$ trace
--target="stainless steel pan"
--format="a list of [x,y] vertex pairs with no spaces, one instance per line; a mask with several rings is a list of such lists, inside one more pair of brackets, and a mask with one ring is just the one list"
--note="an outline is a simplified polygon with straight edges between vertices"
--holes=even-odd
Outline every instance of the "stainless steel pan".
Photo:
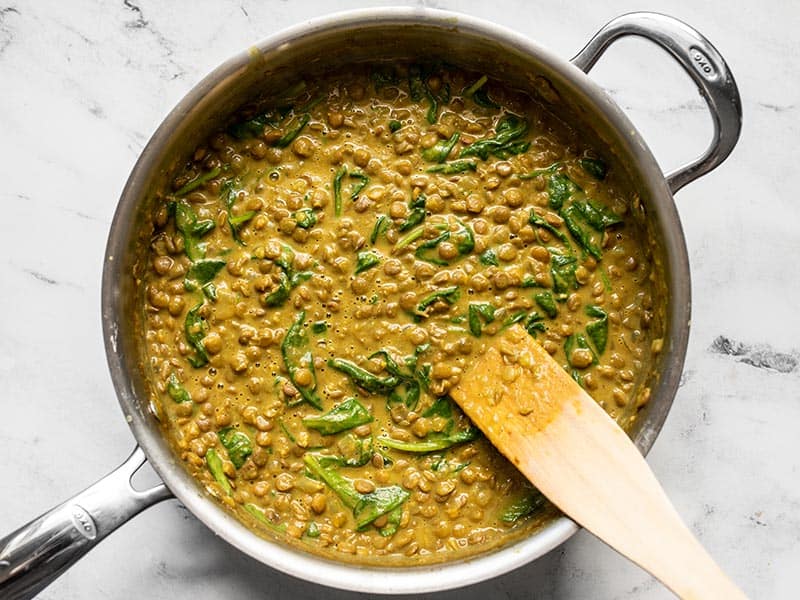
[[[459,587],[505,573],[539,557],[570,537],[578,527],[567,518],[556,518],[528,537],[492,553],[467,560],[416,568],[367,568],[326,560],[257,536],[219,506],[183,469],[164,440],[150,403],[150,389],[141,362],[139,319],[136,314],[139,272],[147,246],[150,192],[165,181],[176,164],[231,113],[267,83],[278,89],[301,73],[312,76],[333,64],[419,55],[418,48],[425,48],[426,55],[446,57],[449,62],[483,71],[540,96],[614,155],[640,193],[654,250],[654,263],[663,283],[665,345],[648,380],[653,395],[629,433],[644,454],[650,449],[670,409],[684,361],[690,321],[690,290],[688,260],[683,233],[671,194],[720,164],[733,149],[741,128],[740,100],[733,77],[716,49],[694,29],[672,18],[652,13],[630,13],[608,23],[570,62],[557,57],[517,33],[465,16],[430,9],[368,9],[325,17],[280,33],[223,64],[193,88],[166,118],[143,151],[125,187],[110,230],[102,282],[102,318],[108,363],[121,407],[139,445],[124,464],[96,484],[0,540],[0,597],[27,598],[35,595],[116,528],[147,507],[174,496],[211,529],[234,546],[275,569],[325,585],[373,593],[414,593]],[[645,142],[613,101],[586,74],[614,40],[630,35],[643,37],[667,50],[699,87],[714,121],[714,137],[705,154],[665,177]],[[134,491],[129,479],[147,459],[165,483],[145,491]]]

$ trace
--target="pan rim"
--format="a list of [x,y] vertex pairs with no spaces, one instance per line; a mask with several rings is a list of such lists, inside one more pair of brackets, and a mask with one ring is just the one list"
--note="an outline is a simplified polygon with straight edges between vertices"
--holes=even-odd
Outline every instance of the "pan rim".
[[[183,504],[209,528],[232,545],[261,562],[290,575],[324,585],[361,592],[388,594],[429,592],[457,588],[501,575],[529,563],[564,542],[578,530],[574,522],[561,516],[528,537],[491,552],[466,559],[420,567],[381,568],[354,565],[323,558],[258,536],[200,491],[199,486],[180,465],[158,432],[137,409],[126,362],[118,344],[119,286],[119,257],[125,250],[127,226],[143,190],[143,175],[156,167],[163,145],[186,112],[222,81],[240,71],[252,59],[252,49],[230,58],[195,85],[166,117],[151,138],[134,167],[122,193],[111,226],[104,261],[101,304],[104,340],[109,368],[120,405],[132,431],[154,469]],[[518,49],[551,66],[594,103],[595,110],[602,111],[611,123],[628,133],[640,159],[639,169],[654,195],[658,220],[669,225],[665,247],[673,280],[682,285],[671,286],[667,332],[672,334],[672,360],[667,378],[661,382],[659,393],[667,396],[663,408],[651,424],[654,433],[641,436],[636,442],[644,453],[649,450],[666,417],[675,394],[688,343],[690,300],[688,258],[683,234],[670,191],[654,157],[626,116],[588,76],[565,60],[521,34],[482,19],[437,9],[396,7],[364,9],[334,13],[290,27],[254,45],[262,53],[310,34],[356,27],[413,24],[469,32]]]

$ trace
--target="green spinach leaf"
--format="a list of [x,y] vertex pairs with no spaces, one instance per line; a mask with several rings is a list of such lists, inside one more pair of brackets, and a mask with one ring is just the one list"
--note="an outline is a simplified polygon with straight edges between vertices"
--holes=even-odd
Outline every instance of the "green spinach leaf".
[[479,262],[486,266],[499,266],[499,261],[496,252],[490,248],[483,252],[479,257]]
[[293,215],[298,227],[305,229],[309,229],[316,225],[318,220],[315,212],[310,208],[306,207],[298,210]]
[[549,249],[551,256],[551,275],[553,282],[553,289],[555,293],[559,295],[568,293],[572,289],[578,289],[579,285],[576,278],[577,258],[570,254],[563,254],[550,247]]
[[342,402],[326,413],[318,416],[305,417],[302,422],[306,427],[317,430],[324,435],[329,435],[341,432],[373,421],[373,418],[367,410],[355,397],[351,397]]
[[205,257],[206,248],[206,244],[201,242],[200,238],[212,230],[215,226],[214,222],[210,219],[204,220],[199,220],[196,214],[189,204],[186,200],[181,200],[173,204],[175,213],[175,217],[176,227],[181,234],[184,241],[184,249],[186,254],[192,262]]
[[431,147],[422,150],[422,156],[427,162],[443,163],[455,146],[460,138],[460,132],[456,132],[448,139],[439,141]]
[[284,135],[272,144],[274,147],[281,148],[285,148],[295,140],[308,123],[310,120],[310,114],[306,113],[293,116],[286,125]]
[[563,166],[562,162],[558,161],[545,168],[539,169],[534,170],[526,174],[519,175],[519,179],[531,179],[546,175],[553,175]]
[[334,205],[334,212],[336,217],[341,216],[342,210],[342,190],[343,180],[346,176],[357,181],[350,186],[349,195],[352,200],[356,200],[359,194],[369,182],[369,177],[360,171],[356,171],[348,172],[347,166],[343,165],[336,172],[333,179]]
[[452,238],[458,252],[457,259],[467,255],[473,251],[475,243],[474,235],[471,229],[466,225],[458,220],[458,225],[456,230],[452,232],[445,228],[438,237],[420,243],[415,252],[416,257],[427,262],[441,266],[445,266],[449,265],[451,261],[440,258],[437,249],[439,244]]
[[560,210],[566,201],[575,193],[581,190],[566,174],[556,173],[549,177],[548,184],[549,207],[554,210]]
[[402,506],[399,506],[387,514],[387,524],[378,531],[382,537],[390,537],[396,533],[400,525],[402,518]]
[[[308,348],[308,338],[304,329],[305,311],[301,311],[292,325],[288,330],[281,344],[281,353],[291,382],[301,395],[302,399],[317,409],[322,409],[322,403],[316,392],[317,382],[313,356]],[[302,368],[310,373],[310,382],[305,384],[298,380],[298,375]]]
[[623,222],[622,218],[617,215],[599,201],[591,200],[581,202],[575,201],[572,206],[576,207],[588,224],[596,230],[601,232],[612,226]]
[[354,171],[349,174],[349,178],[357,180],[351,187],[350,192],[350,196],[351,200],[356,200],[359,194],[369,182],[369,177],[365,174],[359,171]]
[[286,244],[281,244],[281,252],[273,261],[280,269],[278,276],[278,282],[276,287],[268,294],[263,297],[262,301],[266,306],[275,307],[283,305],[290,295],[290,290],[311,278],[314,275],[310,272],[296,272],[293,265],[295,253],[292,247]]
[[592,354],[592,364],[594,365],[598,364],[598,359],[596,354],[589,344],[584,334],[582,333],[577,333],[567,337],[564,344],[564,349],[569,365],[578,368],[586,368],[582,366],[579,367],[572,362],[571,356],[574,349],[586,349]]
[[372,245],[375,245],[378,239],[382,235],[384,235],[391,225],[391,220],[385,215],[379,215],[370,237],[370,241]]
[[191,291],[198,289],[202,289],[203,293],[211,300],[216,300],[216,290],[212,282],[221,269],[225,267],[226,261],[218,259],[201,259],[192,263],[184,279],[184,286],[186,290]]
[[412,453],[427,453],[442,450],[456,445],[474,440],[478,438],[481,431],[474,427],[469,428],[449,434],[430,434],[423,440],[415,442],[406,442],[394,439],[387,436],[381,436],[377,438],[377,441],[384,446],[401,451]]
[[543,292],[533,296],[536,303],[545,313],[551,319],[557,317],[558,311],[555,300],[550,292]]
[[205,304],[201,302],[188,311],[184,323],[184,331],[187,342],[194,348],[194,356],[189,356],[188,359],[191,365],[196,368],[202,367],[209,362],[208,354],[204,345],[203,340],[207,332],[208,326],[207,322],[199,313],[200,308]]
[[565,234],[547,222],[544,218],[540,216],[532,209],[531,209],[529,217],[529,223],[535,226],[546,230],[566,245],[568,250],[571,251],[571,245]]
[[237,216],[233,215],[233,208],[240,191],[238,187],[240,184],[239,179],[231,178],[224,181],[220,188],[220,196],[223,200],[225,204],[227,213],[226,219],[230,229],[234,241],[240,245],[245,245],[239,234],[241,227],[255,216],[255,211],[249,211]]
[[427,262],[441,266],[447,266],[449,262],[438,257],[437,248],[439,244],[450,239],[451,234],[449,230],[444,230],[441,234],[434,238],[420,243],[415,252],[416,257]]
[[513,523],[531,514],[546,504],[546,498],[537,490],[533,487],[532,489],[513,501],[504,509],[500,516],[500,520],[506,523]]
[[252,503],[244,503],[243,508],[258,521],[272,530],[279,533],[285,533],[287,526],[285,523],[277,524],[271,521],[261,508]]
[[468,320],[470,332],[476,337],[480,337],[482,334],[482,324],[481,319],[487,323],[493,322],[495,318],[495,307],[488,303],[470,303],[468,310]]
[[456,241],[456,247],[460,256],[465,256],[469,254],[473,251],[475,244],[474,234],[469,226],[468,226],[459,220],[457,221],[458,227],[453,235]]
[[578,160],[582,169],[596,179],[601,181],[604,180],[607,174],[608,168],[605,162],[599,159],[586,158]]
[[178,403],[187,402],[191,401],[191,396],[178,379],[174,372],[170,376],[167,383],[167,391],[172,400]]
[[330,487],[339,497],[344,505],[352,509],[356,520],[357,529],[362,529],[384,514],[390,513],[402,505],[410,496],[409,492],[398,486],[391,486],[380,488],[369,494],[361,494],[356,491],[352,482],[335,471],[322,466],[314,455],[307,453],[304,457],[304,462],[310,474]]
[[426,198],[425,194],[420,193],[417,197],[409,202],[409,207],[410,211],[408,217],[396,228],[400,232],[404,232],[413,228],[420,224],[425,219],[426,213]]
[[410,96],[414,102],[418,102],[425,98],[429,104],[428,110],[426,112],[426,120],[431,124],[436,123],[438,114],[439,102],[446,103],[450,101],[450,93],[449,86],[446,82],[442,85],[438,95],[432,90],[427,81],[432,72],[431,66],[413,65],[409,69],[408,81]]
[[208,469],[218,484],[227,495],[232,495],[233,491],[232,487],[227,477],[224,472],[222,459],[213,447],[207,450],[205,457],[206,464]]
[[460,297],[460,290],[458,286],[453,286],[434,292],[427,296],[419,302],[414,313],[416,317],[423,318],[427,318],[429,315],[427,311],[430,306],[439,301],[452,305],[456,303]]
[[317,538],[320,536],[321,532],[319,528],[315,522],[311,521],[307,527],[305,535],[310,538]]
[[538,332],[544,333],[546,329],[543,321],[543,317],[534,311],[534,312],[527,316],[523,324],[523,326],[529,335],[536,338]]
[[456,160],[451,162],[442,164],[438,164],[428,168],[425,172],[432,173],[437,173],[445,175],[457,174],[469,171],[477,171],[477,166],[475,162],[470,160]]
[[608,315],[601,307],[594,305],[588,305],[585,309],[586,314],[597,319],[586,324],[586,329],[587,334],[592,341],[598,353],[603,354],[607,346],[608,334]]
[[[361,530],[384,514],[391,513],[401,506],[411,495],[401,487],[393,484],[392,486],[380,487],[368,494],[363,495],[362,497],[353,509],[353,513],[356,519],[357,530]],[[399,522],[393,526],[396,527]]]
[[390,375],[384,378],[379,377],[369,372],[352,362],[342,359],[336,358],[328,359],[328,365],[337,370],[347,375],[354,384],[369,392],[377,394],[389,394],[399,385],[400,381],[398,377]]
[[[404,358],[405,373],[392,357],[387,350],[381,350],[372,354],[369,358],[382,357],[387,372],[398,379],[398,384],[389,394],[387,404],[402,403],[411,410],[415,410],[419,400],[422,386],[428,387],[430,383],[429,378],[430,364],[418,369],[418,361],[420,354],[426,351],[430,345],[426,344],[416,348],[413,355]],[[405,397],[401,393],[401,389],[405,391]]]
[[458,158],[464,158],[472,156],[476,156],[484,160],[488,159],[490,155],[503,159],[525,152],[530,146],[530,142],[524,142],[518,139],[525,135],[528,130],[527,120],[509,113],[498,121],[494,137],[476,141],[461,150]]
[[374,451],[372,437],[364,438],[360,438],[352,434],[348,433],[341,438],[336,444],[337,449],[342,453],[338,455],[315,453],[313,455],[319,462],[321,466],[326,468],[331,466],[352,467],[361,467],[368,463],[372,458]]
[[462,95],[471,99],[479,106],[486,108],[497,109],[501,107],[489,98],[485,85],[488,80],[487,76],[483,75],[474,83],[463,90]]
[[574,203],[561,211],[561,215],[568,230],[573,237],[586,252],[598,260],[602,259],[602,251],[599,246],[602,242],[602,235],[586,227],[582,215],[576,203]]
[[341,216],[342,208],[342,201],[341,192],[342,180],[347,174],[347,166],[341,166],[334,175],[333,181],[334,203],[334,212],[337,217]]
[[[399,251],[413,243],[425,234],[425,226],[421,225],[410,231],[396,242],[392,250],[392,254],[397,254]],[[446,231],[449,227],[445,224],[439,224],[434,226],[435,229],[441,232]]]
[[237,139],[241,140],[250,138],[263,136],[265,130],[267,126],[276,127],[287,114],[292,110],[288,107],[283,107],[279,109],[271,109],[265,112],[258,114],[253,117],[235,124],[228,128],[228,132]]
[[190,192],[200,187],[209,181],[217,177],[221,172],[221,167],[216,167],[207,172],[200,174],[180,188],[173,194],[177,197],[184,196]]
[[453,410],[453,401],[448,395],[437,397],[432,405],[422,413],[422,416],[429,417],[439,416],[448,419],[452,418]]
[[289,280],[285,273],[282,272],[278,274],[279,280],[277,287],[271,292],[264,297],[263,301],[266,306],[274,307],[281,306],[289,297]]
[[253,447],[250,439],[244,432],[239,431],[232,427],[228,427],[221,430],[217,433],[219,439],[223,446],[227,450],[228,456],[236,469],[242,468],[246,460],[253,453]]
[[380,257],[372,251],[364,251],[357,254],[357,259],[355,273],[357,275],[380,264]]

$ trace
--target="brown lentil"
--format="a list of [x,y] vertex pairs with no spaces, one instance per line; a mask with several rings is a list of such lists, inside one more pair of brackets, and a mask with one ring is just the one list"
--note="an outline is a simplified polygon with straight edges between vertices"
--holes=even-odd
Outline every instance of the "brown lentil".
[[[631,419],[650,393],[638,383],[652,353],[662,350],[657,298],[643,271],[651,264],[629,207],[632,197],[612,165],[605,181],[595,180],[580,167],[580,158],[596,154],[578,134],[535,102],[492,82],[492,99],[528,121],[530,150],[505,156],[471,157],[476,170],[453,175],[427,171],[434,164],[422,154],[459,131],[461,135],[445,166],[475,141],[493,137],[504,114],[477,107],[455,94],[440,106],[435,125],[427,121],[427,102],[383,91],[373,95],[368,69],[349,68],[308,84],[295,104],[323,98],[308,109],[309,123],[282,149],[277,146],[291,125],[278,120],[259,135],[241,139],[220,132],[200,146],[162,194],[215,226],[194,246],[177,228],[165,201],[155,200],[151,243],[142,292],[147,365],[153,376],[153,403],[161,408],[165,433],[188,470],[222,503],[260,533],[329,557],[378,564],[420,564],[469,556],[495,548],[535,528],[536,516],[505,524],[500,515],[530,489],[522,476],[481,437],[436,452],[412,453],[398,447],[428,442],[470,427],[469,419],[454,405],[442,413],[439,403],[488,340],[519,314],[543,345],[614,417]],[[594,200],[626,220],[596,236],[602,259],[584,253],[549,200],[549,174],[527,179],[517,176],[558,162],[564,166],[557,173],[569,177]],[[309,465],[323,458],[364,502],[389,489],[406,494],[396,513],[383,514],[359,531],[355,511],[324,480],[308,477]],[[363,407],[362,422],[341,432],[325,433],[305,425],[304,420],[356,400]],[[344,359],[379,380],[391,380],[394,362],[406,380],[388,393],[366,391],[328,361]],[[207,287],[194,286],[187,276],[198,253],[225,263]],[[430,90],[460,90],[481,75],[446,70],[427,79]],[[218,166],[222,173],[179,199],[173,194],[197,176]],[[222,474],[234,491],[229,496],[208,468],[214,453],[222,460]],[[176,403],[167,391],[173,373],[193,401]],[[469,315],[472,303],[491,304],[495,317],[478,316],[479,331]],[[541,316],[538,293],[552,296],[556,317]],[[222,193],[233,174],[238,182],[230,213]],[[242,244],[233,239],[228,217],[255,213],[236,228]],[[240,457],[229,440],[247,438],[249,453]],[[606,349],[588,333],[602,327],[607,323]],[[429,376],[415,401],[408,385]],[[575,257],[571,267],[560,273],[558,255]],[[319,538],[306,536],[310,520],[320,529]],[[364,269],[364,252],[378,261]],[[253,514],[261,514],[276,528],[265,526]],[[548,226],[531,221],[532,209]],[[309,393],[320,402],[321,411],[308,401]],[[305,340],[293,351],[292,335]],[[339,196],[333,178],[341,171]],[[387,229],[375,229],[383,214]],[[393,535],[385,528],[400,521]],[[393,119],[402,127],[390,132]],[[566,202],[583,201],[580,193]]]

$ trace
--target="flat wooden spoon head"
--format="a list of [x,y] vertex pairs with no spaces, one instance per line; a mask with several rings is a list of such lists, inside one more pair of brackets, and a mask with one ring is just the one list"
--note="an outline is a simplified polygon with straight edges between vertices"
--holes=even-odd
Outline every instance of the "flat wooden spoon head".
[[621,553],[654,575],[681,598],[734,600],[746,597],[724,574],[681,521],[641,454],[618,425],[522,327],[516,325],[494,339],[484,353],[470,365],[451,395],[488,439],[559,509]]

